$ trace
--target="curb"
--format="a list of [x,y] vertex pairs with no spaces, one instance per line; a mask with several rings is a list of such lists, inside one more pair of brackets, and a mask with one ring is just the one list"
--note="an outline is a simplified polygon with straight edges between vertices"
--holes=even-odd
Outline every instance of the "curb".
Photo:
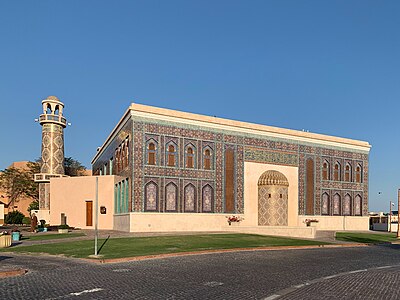
[[352,244],[323,245],[297,246],[286,246],[266,247],[244,248],[226,249],[206,250],[190,252],[180,252],[174,253],[160,254],[141,256],[120,258],[108,259],[97,259],[82,258],[82,260],[89,262],[100,264],[117,263],[133,261],[137,261],[157,259],[186,256],[198,255],[211,254],[226,253],[248,251],[266,251],[289,250],[318,249],[323,248],[338,248],[361,247],[366,247],[371,245],[365,244],[356,243]]
[[0,271],[0,278],[4,278],[17,276],[26,274],[29,271],[25,269],[16,269],[14,270],[10,270]]

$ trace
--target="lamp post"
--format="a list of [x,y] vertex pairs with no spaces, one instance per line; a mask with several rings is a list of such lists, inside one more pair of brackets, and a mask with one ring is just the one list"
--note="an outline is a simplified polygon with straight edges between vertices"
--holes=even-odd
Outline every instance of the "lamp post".
[[389,224],[388,223],[389,232],[391,232],[391,231],[392,227],[391,229],[392,214],[392,206],[396,205],[395,204],[394,202],[390,201],[390,205],[389,218],[388,222]]
[[399,220],[400,204],[400,189],[398,189],[398,219],[397,226],[398,224],[397,229],[397,236],[395,237],[400,238],[400,227]]
[[95,249],[94,256],[97,257],[98,255],[98,178],[96,175],[96,182],[95,199],[95,247],[94,245]]

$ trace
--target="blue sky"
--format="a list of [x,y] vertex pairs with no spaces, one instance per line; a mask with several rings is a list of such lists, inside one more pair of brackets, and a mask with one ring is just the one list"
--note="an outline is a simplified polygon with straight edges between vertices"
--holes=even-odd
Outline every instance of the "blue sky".
[[0,138],[1,144],[0,169],[4,169],[13,161],[32,160],[40,156],[41,128],[34,120],[41,112],[41,100],[50,95],[57,95],[65,104],[65,115],[72,124],[65,131],[65,154],[79,160],[88,167],[97,147],[101,145],[130,103],[134,102],[233,119],[368,141],[373,146],[370,156],[370,210],[388,210],[389,200],[397,200],[397,190],[400,186],[399,138],[400,60],[400,1],[269,1],[265,0],[193,1],[80,1],[0,1]]

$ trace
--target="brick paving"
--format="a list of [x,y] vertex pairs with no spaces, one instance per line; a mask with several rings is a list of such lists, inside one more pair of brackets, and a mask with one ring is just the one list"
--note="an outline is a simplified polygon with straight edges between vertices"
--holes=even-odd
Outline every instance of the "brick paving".
[[281,300],[298,299],[316,299],[381,299],[400,299],[400,293],[399,289],[400,279],[400,264],[392,267],[382,269],[356,270],[356,272],[344,274],[333,278],[323,278],[315,282],[311,282],[296,290],[276,298]]
[[[400,299],[400,294],[394,289],[399,280],[398,268],[375,269],[379,267],[400,264],[400,246],[372,246],[353,248],[328,248],[300,250],[235,252],[186,256],[100,265],[81,260],[50,256],[29,256],[10,254],[0,254],[0,265],[17,268],[26,268],[30,271],[25,275],[0,279],[0,299],[162,299],[264,299],[297,285],[305,285],[297,289],[282,295],[281,299],[353,299],[359,297],[358,299]],[[345,274],[349,271],[365,270],[359,273]],[[322,279],[334,275],[338,275],[329,279]]]

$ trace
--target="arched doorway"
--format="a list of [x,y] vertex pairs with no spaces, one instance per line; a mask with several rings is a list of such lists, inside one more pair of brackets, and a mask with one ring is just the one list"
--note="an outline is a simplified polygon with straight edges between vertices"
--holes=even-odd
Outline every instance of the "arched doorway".
[[258,180],[258,225],[263,226],[288,226],[288,189],[289,183],[286,177],[280,172],[274,170],[270,170],[263,173]]

